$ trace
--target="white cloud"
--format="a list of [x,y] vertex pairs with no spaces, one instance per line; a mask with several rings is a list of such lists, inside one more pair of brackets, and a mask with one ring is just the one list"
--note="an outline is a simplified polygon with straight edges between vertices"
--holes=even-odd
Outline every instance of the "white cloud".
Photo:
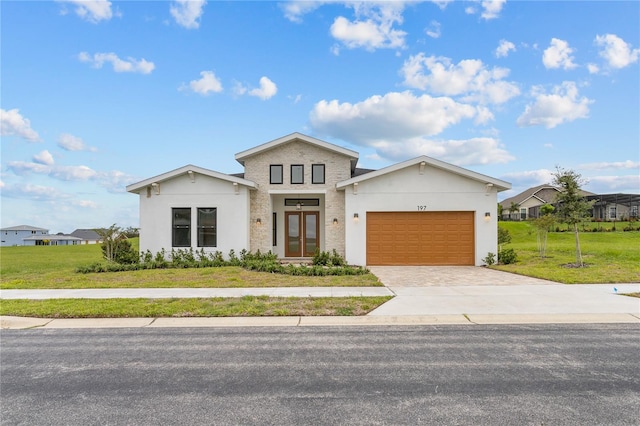
[[615,193],[619,192],[630,193],[638,193],[640,186],[640,174],[633,174],[631,175],[605,176],[592,176],[588,178],[587,190],[597,193]]
[[552,37],[550,46],[543,51],[543,63],[547,69],[552,69],[561,68],[568,70],[578,66],[574,63],[573,64],[574,57],[570,55],[574,52],[574,49],[570,48],[568,43],[569,42]]
[[83,208],[92,209],[96,209],[99,207],[97,203],[93,201],[89,200],[80,200],[72,203],[74,205]]
[[58,141],[58,146],[67,151],[89,151],[94,152],[98,150],[94,147],[90,147],[86,145],[82,139],[73,135],[69,134],[60,134]]
[[103,20],[110,20],[113,15],[111,8],[111,2],[107,0],[56,0],[62,3],[69,3],[76,6],[75,13],[81,18],[92,23],[97,23]]
[[261,86],[258,88],[250,89],[238,82],[236,82],[233,88],[234,93],[240,96],[247,94],[251,96],[259,97],[260,99],[265,100],[269,99],[274,96],[277,92],[277,85],[267,77],[261,77],[259,82]]
[[481,3],[483,10],[481,17],[486,20],[498,18],[503,7],[506,3],[506,0],[483,0]]
[[[190,90],[196,93],[203,95],[207,95],[211,93],[218,93],[223,91],[222,83],[215,75],[213,71],[200,71],[201,78],[198,80],[194,80],[190,81],[189,86]],[[186,88],[184,85],[180,89],[182,90]]]
[[625,160],[627,161],[615,162],[607,162],[589,163],[578,166],[578,169],[591,170],[604,170],[611,169],[615,170],[624,169],[640,169],[640,161]]
[[330,29],[330,34],[349,49],[363,48],[369,51],[384,48],[404,48],[406,32],[394,28],[394,24],[402,24],[403,20],[402,12],[404,8],[404,2],[395,2],[347,3],[348,6],[353,7],[356,16],[355,20],[351,21],[344,17],[340,16],[335,19]]
[[608,65],[612,68],[619,69],[627,66],[638,61],[638,57],[640,54],[640,49],[632,49],[631,44],[627,44],[623,39],[613,34],[607,34],[602,36],[600,35],[596,36],[594,43],[603,48],[599,53],[600,56],[606,60]]
[[430,27],[426,29],[425,28],[425,33],[430,37],[438,39],[441,35],[441,24],[434,20],[430,22]]
[[92,64],[96,68],[101,68],[105,62],[111,63],[114,71],[117,72],[131,72],[145,74],[149,74],[154,70],[155,66],[153,62],[150,62],[144,59],[137,60],[130,57],[125,60],[121,59],[114,53],[96,53],[92,56],[86,52],[82,52],[78,55],[78,59],[82,62],[87,62]]
[[563,82],[562,85],[554,87],[551,93],[547,94],[541,87],[537,86],[532,89],[532,94],[535,98],[535,102],[527,106],[524,112],[517,120],[517,125],[521,127],[539,125],[543,125],[547,128],[553,128],[562,123],[573,121],[580,118],[587,118],[589,113],[589,106],[593,101],[585,97],[579,98],[578,89],[574,82]]
[[251,90],[247,93],[251,96],[259,97],[260,99],[265,100],[269,99],[274,96],[277,92],[277,88],[276,84],[267,77],[265,76],[260,78],[260,87]]
[[33,160],[36,164],[37,163],[45,165],[53,165],[54,163],[54,159],[51,153],[47,150],[44,150],[39,153],[35,155],[34,154]]
[[53,168],[49,174],[50,177],[60,180],[65,181],[85,181],[89,180],[93,178],[97,175],[96,171],[86,166],[82,165],[80,166],[57,166]]
[[503,103],[520,94],[519,88],[513,83],[504,81],[510,71],[505,68],[496,67],[489,70],[480,60],[463,60],[456,64],[452,64],[450,58],[430,56],[426,58],[422,52],[405,61],[401,70],[404,77],[404,84],[410,87],[430,91],[431,93],[451,96],[466,95],[464,100],[498,104]]
[[537,169],[539,170],[534,170],[510,173],[508,173],[503,177],[515,186],[521,186],[530,187],[545,184],[549,184],[552,182],[555,171],[544,169]]
[[96,171],[87,166],[82,165],[78,166],[60,166],[52,164],[44,164],[36,162],[13,161],[8,163],[7,168],[17,175],[25,175],[29,173],[33,173],[47,176],[54,179],[66,182],[95,182],[109,191],[113,193],[124,193],[126,185],[128,185],[140,179],[117,170],[105,171],[107,172]]
[[514,43],[504,39],[501,39],[498,47],[495,52],[495,56],[499,58],[508,56],[509,52],[512,51],[516,51],[516,47],[515,47]]
[[327,2],[323,1],[310,1],[304,0],[302,1],[290,1],[285,3],[281,3],[280,6],[283,11],[286,18],[292,22],[298,23],[302,23],[302,16],[315,10]]
[[[498,18],[502,9],[506,2],[506,0],[472,0],[473,2],[478,3],[482,10],[481,15],[482,19],[488,20]],[[465,8],[465,14],[474,14],[478,13],[478,9],[476,4],[471,4]]]
[[474,119],[478,113],[477,109],[469,105],[458,103],[447,97],[434,98],[428,95],[416,96],[409,91],[388,93],[383,96],[373,96],[355,104],[335,100],[329,101],[323,100],[317,103],[310,114],[310,124],[319,133],[369,146],[371,141],[406,139],[435,135],[464,119]]
[[0,135],[5,136],[18,136],[31,142],[40,142],[41,140],[37,132],[31,128],[30,120],[24,117],[20,114],[18,109],[14,109],[8,110],[0,109]]
[[54,187],[29,184],[15,184],[11,185],[6,185],[3,189],[2,196],[17,199],[27,199],[37,201],[53,201],[70,198],[70,194],[63,193]]
[[600,69],[598,65],[597,64],[589,63],[588,65],[587,63],[587,68],[590,74],[598,74],[600,71]]
[[474,138],[466,140],[431,140],[423,138],[414,138],[405,140],[378,141],[372,144],[380,156],[395,161],[400,161],[424,155],[436,158],[443,161],[462,166],[506,163],[515,159],[508,151],[501,147],[498,141],[492,138]]
[[7,164],[7,168],[13,172],[18,175],[23,175],[27,173],[47,174],[51,172],[52,168],[50,165],[43,164],[39,163],[19,161],[12,161]]
[[207,2],[206,0],[175,0],[173,4],[170,7],[170,12],[177,24],[188,29],[198,29],[200,24],[200,19],[203,13],[203,9]]

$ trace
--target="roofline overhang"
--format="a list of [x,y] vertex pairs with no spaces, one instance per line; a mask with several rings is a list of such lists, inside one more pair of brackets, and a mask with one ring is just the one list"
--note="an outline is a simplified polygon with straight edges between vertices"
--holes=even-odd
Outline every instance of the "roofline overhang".
[[154,183],[160,183],[191,172],[196,173],[230,182],[231,183],[245,186],[252,190],[256,190],[258,186],[255,182],[245,179],[233,176],[196,166],[190,164],[179,168],[144,180],[127,186],[126,188],[127,192],[136,193]]
[[499,192],[511,189],[512,185],[508,182],[485,175],[457,166],[426,156],[421,156],[358,176],[336,183],[336,189],[344,189],[350,185],[361,182],[409,167],[423,163],[432,167],[451,172],[483,183],[495,187]]

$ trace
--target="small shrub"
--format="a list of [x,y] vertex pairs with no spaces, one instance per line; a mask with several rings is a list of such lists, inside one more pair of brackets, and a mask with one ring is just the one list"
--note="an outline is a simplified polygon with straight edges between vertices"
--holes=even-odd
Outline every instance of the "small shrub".
[[501,250],[498,254],[498,262],[504,264],[512,264],[517,262],[517,255],[515,251],[513,249],[509,248],[510,249],[505,249]]
[[489,252],[485,258],[483,260],[484,263],[489,266],[494,265],[496,260],[496,256],[494,253],[490,252]]

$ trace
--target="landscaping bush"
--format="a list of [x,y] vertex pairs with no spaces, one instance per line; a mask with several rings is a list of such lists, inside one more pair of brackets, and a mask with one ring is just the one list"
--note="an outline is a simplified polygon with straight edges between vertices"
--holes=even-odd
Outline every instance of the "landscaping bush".
[[498,252],[498,263],[505,264],[512,264],[517,262],[517,255],[514,249],[508,248],[510,249],[504,249]]
[[334,250],[333,253],[317,252],[313,259],[317,262],[310,266],[302,265],[298,266],[290,264],[285,267],[280,263],[276,254],[269,252],[264,254],[259,251],[253,253],[243,250],[237,256],[234,250],[230,251],[226,261],[220,251],[207,254],[202,248],[199,252],[190,249],[172,249],[170,256],[170,261],[165,258],[166,254],[164,250],[153,255],[149,250],[136,257],[136,263],[111,263],[107,264],[99,263],[78,267],[75,272],[82,273],[114,272],[153,269],[176,268],[193,268],[237,266],[253,271],[303,276],[352,275],[362,275],[368,273],[368,269],[357,266],[349,266],[343,258]]

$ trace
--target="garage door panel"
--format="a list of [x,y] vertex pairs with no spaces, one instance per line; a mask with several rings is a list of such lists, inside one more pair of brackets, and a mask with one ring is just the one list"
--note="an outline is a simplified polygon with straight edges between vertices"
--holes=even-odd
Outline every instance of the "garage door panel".
[[474,212],[367,212],[367,265],[475,265],[474,216]]

